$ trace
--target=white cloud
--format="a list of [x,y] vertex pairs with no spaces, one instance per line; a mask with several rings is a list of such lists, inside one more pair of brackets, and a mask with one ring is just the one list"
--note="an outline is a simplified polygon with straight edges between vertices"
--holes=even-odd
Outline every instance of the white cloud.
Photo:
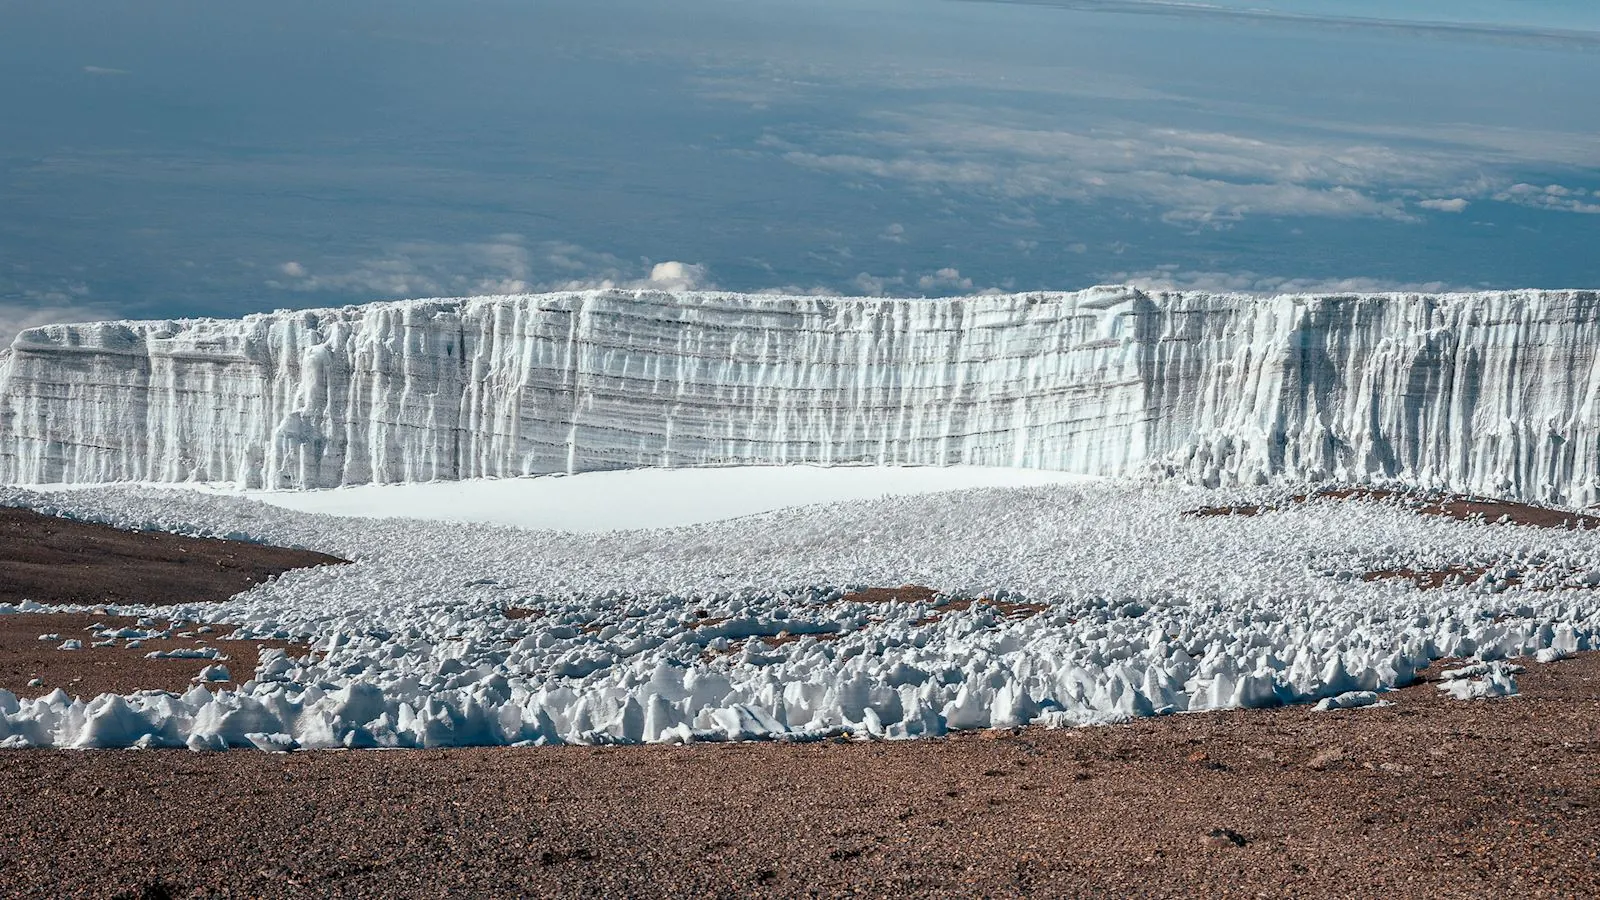
[[1014,110],[941,104],[878,113],[873,128],[858,131],[764,135],[758,145],[796,166],[863,182],[901,182],[935,194],[961,191],[1031,205],[1040,200],[1119,203],[1127,211],[1148,210],[1165,222],[1188,228],[1223,228],[1252,215],[1418,220],[1417,211],[1461,213],[1474,201],[1491,199],[1555,211],[1600,214],[1600,198],[1582,189],[1515,183],[1500,173],[1529,162],[1568,164],[1593,158],[1593,135],[1542,133],[1534,140],[1488,128],[1384,129],[1314,123],[1289,124],[1271,137],[1164,127],[1132,121],[1100,121],[1063,127],[1060,119]]
[[[1041,64],[1028,53],[1014,59],[973,47],[952,46],[939,53],[907,52],[914,42],[861,56],[806,42],[779,49],[718,48],[716,55],[725,65],[703,86],[743,104],[752,84],[788,99],[814,99],[818,85],[876,94],[854,109],[865,123],[852,130],[819,130],[815,116],[774,127],[745,152],[777,157],[855,183],[901,182],[939,196],[958,191],[1014,200],[1020,209],[1039,200],[1114,203],[1124,215],[1154,216],[1184,228],[1221,228],[1251,216],[1361,217],[1420,222],[1423,213],[1451,211],[1416,205],[1423,199],[1485,201],[1514,182],[1516,172],[1594,168],[1596,133],[1583,120],[1567,117],[1567,129],[1535,127],[1497,107],[1501,98],[1488,98],[1475,122],[1422,113],[1383,122],[1384,116],[1341,116],[1323,104],[1220,96],[1208,90],[1222,83],[1201,73],[1193,84],[1162,80],[1138,64],[1097,64],[1065,54]],[[1402,27],[1440,34],[1570,40],[1574,33],[1408,22]],[[941,88],[977,88],[987,95],[983,106],[921,103],[915,98],[957,95]],[[1057,110],[1043,113],[1040,97],[1116,98],[1120,103],[1050,103]],[[1161,10],[1207,11],[1217,4],[1161,2]],[[1227,131],[1171,127],[1203,119],[1226,126]],[[1150,11],[1151,0],[1114,0],[1119,9]],[[1584,201],[1543,207],[1589,213],[1596,202]],[[1335,19],[1343,27],[1374,25],[1377,19]],[[1303,25],[1323,18],[1296,14],[1290,18]],[[1455,98],[1455,90],[1430,91],[1429,97]],[[1593,34],[1581,36],[1585,47],[1600,44]],[[1255,15],[1230,6],[1225,15]],[[1099,10],[1103,0],[1083,0]]]
[[770,286],[749,292],[757,295],[774,296],[831,297],[842,296],[841,291],[836,287],[820,284],[805,286],[798,284],[783,284]]
[[1469,288],[1438,281],[1408,282],[1366,277],[1328,278],[1295,278],[1265,275],[1249,271],[1229,272],[1184,270],[1174,264],[1147,270],[1106,273],[1097,277],[1101,282],[1127,284],[1146,290],[1191,290],[1261,294],[1304,293],[1332,294],[1343,293],[1365,294],[1394,292],[1415,293],[1435,293]]
[[97,76],[121,76],[130,74],[127,70],[89,65],[82,66],[82,71],[87,74]]
[[688,264],[676,261],[669,261],[654,265],[647,280],[647,286],[663,290],[678,291],[698,290],[709,285],[706,267],[694,264]]
[[891,293],[893,288],[904,286],[906,280],[901,276],[875,276],[862,271],[851,281],[851,285],[860,296],[878,297],[885,296]]
[[920,276],[917,282],[918,287],[925,291],[971,290],[973,286],[972,278],[964,278],[956,268],[947,267],[942,268],[931,274]]
[[1527,207],[1584,214],[1600,214],[1600,203],[1586,199],[1585,191],[1556,184],[1541,186],[1525,183],[1517,183],[1493,195],[1493,199]]
[[890,223],[883,231],[880,235],[880,239],[897,244],[902,244],[906,241],[904,237],[905,231],[903,225],[896,223]]
[[879,115],[882,130],[816,136],[805,147],[770,134],[761,142],[793,165],[853,178],[908,182],[934,191],[959,190],[1017,200],[1120,201],[1155,209],[1164,220],[1179,225],[1220,227],[1249,215],[1412,218],[1390,186],[1399,183],[1435,183],[1459,177],[1456,164],[1415,151],[1402,152],[1376,143],[1330,143],[1325,136],[1265,141],[1225,133],[1190,131],[1119,122],[1075,130],[1062,130],[1056,122],[990,109],[936,106]]
[[393,245],[384,255],[351,261],[304,262],[291,261],[278,265],[267,286],[283,290],[347,294],[351,300],[365,300],[621,288],[636,289],[689,290],[715,288],[704,265],[672,261],[652,265],[649,261],[629,262],[611,254],[590,251],[572,242],[528,242],[519,234],[497,234],[485,241],[460,244],[410,242]]
[[121,317],[113,307],[87,299],[89,292],[84,285],[71,285],[63,289],[40,292],[26,292],[24,300],[0,302],[0,351],[10,347],[18,333],[25,329],[42,325],[99,321]]
[[[878,297],[913,297],[996,294],[1015,289],[1015,279],[1004,279],[997,285],[977,287],[972,278],[964,275],[955,267],[943,267],[934,271],[916,275],[903,271],[893,275],[876,275],[863,271],[848,282],[847,292],[855,296]],[[816,289],[808,293],[834,295],[834,290]]]

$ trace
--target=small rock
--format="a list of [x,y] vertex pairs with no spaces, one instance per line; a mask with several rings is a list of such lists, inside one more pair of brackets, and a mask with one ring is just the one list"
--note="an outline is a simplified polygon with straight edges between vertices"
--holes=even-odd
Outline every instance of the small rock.
[[1230,829],[1224,828],[1215,828],[1203,837],[1202,841],[1205,845],[1222,848],[1235,847],[1244,847],[1249,842],[1244,836]]
[[41,678],[36,677],[27,682],[27,687],[34,688],[43,687],[45,683]]
[[1325,770],[1328,766],[1345,760],[1345,754],[1342,748],[1335,747],[1320,751],[1306,763],[1307,767],[1316,770]]

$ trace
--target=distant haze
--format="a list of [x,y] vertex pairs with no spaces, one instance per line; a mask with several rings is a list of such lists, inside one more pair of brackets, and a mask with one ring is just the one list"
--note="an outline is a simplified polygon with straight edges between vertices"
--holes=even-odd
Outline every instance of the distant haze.
[[932,296],[999,290],[1068,289],[1104,282],[1247,290],[1600,286],[1600,10],[1595,3],[1528,0],[1227,0],[1208,7],[1138,2],[954,2],[950,0],[477,0],[356,0],[237,5],[185,0],[92,0],[63,4],[0,1],[0,329],[51,319],[220,315],[386,298],[512,292],[596,285]]

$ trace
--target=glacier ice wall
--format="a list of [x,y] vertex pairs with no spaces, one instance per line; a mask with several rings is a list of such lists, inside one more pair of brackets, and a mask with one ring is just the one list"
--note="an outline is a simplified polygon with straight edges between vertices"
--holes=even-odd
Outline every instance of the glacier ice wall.
[[0,482],[202,481],[295,488],[653,466],[808,463],[969,464],[1038,467],[1096,474],[1166,473],[1218,485],[1296,478],[1389,478],[1551,502],[1588,505],[1598,498],[1600,294],[1574,291],[1261,297],[1100,287],[1082,292],[923,300],[612,291],[412,301],[212,319],[45,326],[20,333],[0,374]]

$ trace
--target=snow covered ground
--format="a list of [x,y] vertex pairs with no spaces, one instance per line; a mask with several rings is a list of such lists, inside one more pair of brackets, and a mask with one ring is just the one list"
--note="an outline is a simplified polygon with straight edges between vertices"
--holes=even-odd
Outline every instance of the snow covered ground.
[[629,470],[515,478],[357,486],[317,491],[244,491],[239,494],[288,510],[374,518],[390,517],[498,524],[527,528],[587,532],[693,525],[802,505],[851,501],[982,487],[1016,487],[1079,482],[1090,477],[1036,470],[978,467],[757,466]]
[[[22,700],[0,691],[0,744],[19,746],[363,747],[560,742],[591,743],[859,735],[910,737],[973,727],[1106,722],[1165,712],[1310,701],[1398,685],[1441,656],[1497,658],[1600,647],[1600,541],[1593,532],[1545,530],[1419,516],[1395,503],[1316,500],[1250,517],[1190,517],[1185,510],[1237,500],[1282,499],[1267,488],[1248,495],[1167,484],[1104,481],[927,493],[784,509],[673,529],[571,533],[456,522],[335,517],[215,493],[133,486],[42,493],[0,488],[0,502],[117,524],[303,546],[355,560],[355,565],[295,571],[220,604],[178,606],[167,614],[242,625],[234,636],[313,640],[316,653],[299,660],[273,654],[239,691],[194,688],[189,693]],[[979,602],[938,608],[936,601],[856,602],[850,589],[918,584]],[[1489,577],[1424,592],[1407,578],[1362,580],[1369,571],[1479,570]],[[530,618],[507,618],[506,609],[535,610]]]

